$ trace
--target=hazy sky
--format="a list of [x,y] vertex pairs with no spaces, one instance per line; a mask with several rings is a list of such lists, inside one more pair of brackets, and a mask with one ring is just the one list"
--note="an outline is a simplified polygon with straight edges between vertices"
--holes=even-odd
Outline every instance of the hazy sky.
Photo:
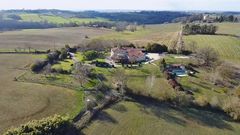
[[0,0],[0,9],[54,9],[77,10],[96,10],[113,9],[136,10],[203,10],[226,11],[240,11],[240,0]]

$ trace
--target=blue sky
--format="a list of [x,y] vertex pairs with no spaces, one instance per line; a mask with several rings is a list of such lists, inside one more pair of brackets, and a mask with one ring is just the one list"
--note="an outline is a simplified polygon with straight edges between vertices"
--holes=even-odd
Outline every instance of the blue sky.
[[77,10],[100,10],[111,9],[132,10],[197,10],[220,11],[240,11],[240,0],[0,0],[0,9],[54,9]]

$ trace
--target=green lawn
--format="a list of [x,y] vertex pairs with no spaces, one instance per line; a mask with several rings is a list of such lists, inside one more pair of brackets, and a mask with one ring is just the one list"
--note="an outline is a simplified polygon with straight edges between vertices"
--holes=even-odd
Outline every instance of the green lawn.
[[[193,92],[194,93],[194,97],[202,96],[206,97],[209,102],[213,97],[215,97],[222,98],[227,96],[226,92],[229,91],[231,91],[232,90],[228,88],[224,88],[217,86],[210,82],[210,80],[212,72],[203,68],[196,68],[194,69],[198,72],[193,76],[181,77],[177,78],[177,79],[181,85],[182,85],[185,90],[189,90]],[[174,58],[174,55],[168,55],[164,58],[167,64],[179,64],[188,65],[188,64],[193,62],[193,63],[195,62],[190,59],[188,59]]]
[[108,21],[107,19],[99,18],[66,18],[59,16],[44,15],[34,14],[20,14],[20,16],[22,19],[22,21],[27,21],[38,22],[42,22],[46,21],[50,23],[59,24],[69,23],[74,22],[79,24],[92,22],[101,21]]
[[[127,68],[117,67],[124,70],[127,77],[127,85],[129,89],[136,93],[148,96],[152,96],[152,97],[160,99],[160,100],[164,98],[164,95],[167,93],[172,94],[175,92],[174,91],[163,76],[163,75],[158,66],[150,64],[145,64],[141,67]],[[110,87],[113,79],[113,72],[117,69],[105,68],[96,67],[95,70],[95,72],[103,75],[106,77],[106,81],[105,81]],[[160,62],[155,62],[158,63]]]
[[228,88],[224,88],[217,86],[210,82],[209,77],[210,79],[210,73],[202,69],[196,69],[200,72],[196,74],[196,77],[192,77],[190,76],[186,77],[178,78],[178,80],[183,87],[184,89],[189,90],[193,92],[195,97],[201,96],[206,97],[208,101],[211,101],[212,98],[216,96],[217,97],[221,99],[222,98],[227,96],[226,92],[229,91],[231,91],[232,90]]
[[200,110],[192,108],[179,108],[181,107],[175,109],[166,105],[162,104],[152,103],[145,101],[139,103],[135,102],[129,102],[123,101],[100,113],[96,118],[90,125],[83,129],[83,133],[89,135],[117,135],[115,134],[122,135],[177,135],[217,135],[238,135],[240,131],[240,126],[238,123],[232,122],[225,116],[221,114],[214,113],[209,111]]
[[228,60],[239,61],[240,59],[240,39],[233,37],[228,36],[212,35],[192,35],[188,36],[184,36],[185,46],[188,50],[189,48],[188,44],[193,41],[194,41],[197,43],[197,47],[201,48],[202,47],[211,47],[215,49],[223,59]]
[[52,67],[52,69],[62,69],[66,71],[70,71],[72,69],[73,65],[73,60],[71,59],[65,59],[67,60],[59,61],[56,65],[55,63]]

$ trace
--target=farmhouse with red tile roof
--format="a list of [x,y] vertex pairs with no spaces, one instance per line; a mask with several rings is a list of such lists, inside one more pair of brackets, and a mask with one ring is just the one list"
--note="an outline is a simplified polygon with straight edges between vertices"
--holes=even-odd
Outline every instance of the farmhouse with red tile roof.
[[136,63],[141,62],[146,60],[146,56],[145,55],[142,51],[142,49],[131,48],[127,47],[115,47],[117,48],[112,48],[111,51],[111,59],[115,62],[133,63]]

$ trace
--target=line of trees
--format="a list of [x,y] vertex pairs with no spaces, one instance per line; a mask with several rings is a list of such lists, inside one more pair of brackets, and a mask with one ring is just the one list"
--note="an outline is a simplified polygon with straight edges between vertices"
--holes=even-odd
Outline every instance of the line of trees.
[[187,24],[183,26],[183,33],[184,35],[199,34],[208,34],[212,35],[215,34],[217,30],[217,26],[213,25],[209,25],[205,24],[204,25],[196,24]]
[[24,29],[41,29],[52,28],[59,27],[55,24],[46,22],[47,21],[43,22],[22,22],[14,20],[0,20],[0,30],[9,30]]
[[148,44],[146,48],[145,47],[146,51],[146,52],[153,53],[159,53],[168,52],[168,47],[165,45],[161,45],[157,43],[152,43],[154,44]]
[[222,15],[218,17],[216,17],[215,21],[218,22],[238,22],[239,21],[238,18],[232,15],[226,16],[227,15]]

